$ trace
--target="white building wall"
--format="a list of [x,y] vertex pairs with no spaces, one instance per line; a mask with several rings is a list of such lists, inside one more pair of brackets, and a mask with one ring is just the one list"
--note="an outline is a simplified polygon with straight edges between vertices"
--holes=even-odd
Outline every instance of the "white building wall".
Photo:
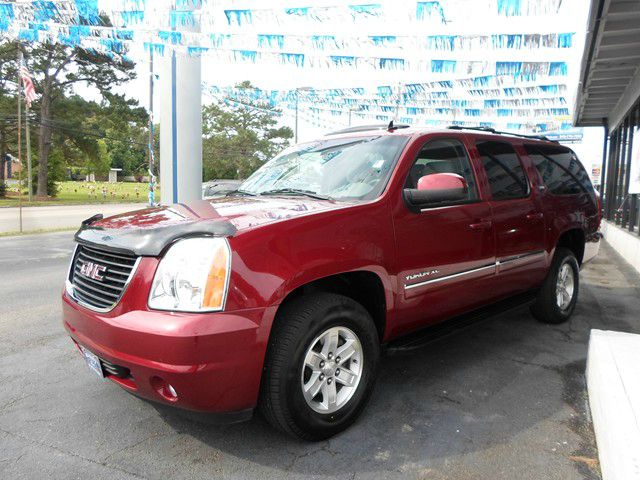
[[634,269],[640,273],[640,236],[620,227],[609,221],[602,220],[601,230],[607,243],[617,251]]

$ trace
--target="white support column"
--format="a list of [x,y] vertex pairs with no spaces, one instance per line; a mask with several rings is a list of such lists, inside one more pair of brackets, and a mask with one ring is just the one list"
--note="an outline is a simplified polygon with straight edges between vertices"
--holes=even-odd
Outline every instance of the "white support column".
[[[161,79],[160,83],[161,107],[160,156],[161,199],[163,204],[180,203],[200,199],[202,195],[202,131],[201,108],[201,57],[169,52],[161,60]],[[199,18],[195,15],[196,24],[192,26],[180,27],[180,31],[199,31]]]

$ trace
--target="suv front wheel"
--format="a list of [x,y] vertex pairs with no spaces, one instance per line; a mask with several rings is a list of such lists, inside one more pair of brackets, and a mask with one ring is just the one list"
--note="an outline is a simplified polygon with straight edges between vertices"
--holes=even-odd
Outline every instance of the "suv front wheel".
[[379,338],[372,318],[363,306],[348,297],[329,293],[319,293],[300,297],[284,305],[279,313],[271,334],[263,373],[260,409],[264,417],[275,427],[285,432],[307,440],[320,440],[336,434],[350,426],[361,412],[373,388],[380,355]]
[[540,321],[544,323],[557,324],[567,321],[574,311],[579,291],[579,265],[574,253],[569,249],[562,247],[558,247],[554,255],[551,268],[543,284],[531,309],[532,314]]

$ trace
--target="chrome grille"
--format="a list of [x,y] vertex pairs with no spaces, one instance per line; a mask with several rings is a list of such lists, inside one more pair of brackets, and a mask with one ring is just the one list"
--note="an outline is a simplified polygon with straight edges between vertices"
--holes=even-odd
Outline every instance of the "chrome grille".
[[94,246],[78,245],[71,267],[69,275],[69,292],[73,298],[88,307],[100,311],[108,311],[115,306],[123,294],[137,264],[138,258],[134,255],[102,249]]

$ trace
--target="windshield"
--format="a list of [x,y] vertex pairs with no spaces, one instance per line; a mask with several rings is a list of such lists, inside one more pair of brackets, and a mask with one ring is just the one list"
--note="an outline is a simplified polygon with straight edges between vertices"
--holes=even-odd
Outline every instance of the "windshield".
[[406,136],[379,136],[332,139],[297,145],[286,150],[276,157],[266,163],[245,181],[239,188],[239,192],[253,195],[280,194],[310,194],[333,199],[354,199],[367,200],[377,198],[384,189],[398,157],[408,140]]

